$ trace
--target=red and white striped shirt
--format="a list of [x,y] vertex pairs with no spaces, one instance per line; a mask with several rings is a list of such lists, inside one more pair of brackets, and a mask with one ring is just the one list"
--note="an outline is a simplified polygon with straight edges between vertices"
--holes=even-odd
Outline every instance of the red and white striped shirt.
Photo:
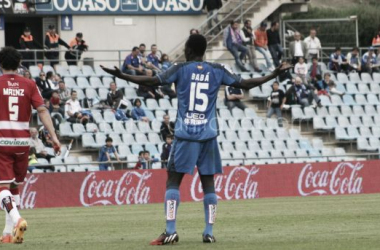
[[1,76],[0,77],[0,150],[3,152],[24,152],[29,150],[29,139],[30,135],[29,130],[29,123],[31,115],[32,107],[36,109],[37,108],[44,105],[44,102],[38,89],[35,82],[15,74],[6,74]]

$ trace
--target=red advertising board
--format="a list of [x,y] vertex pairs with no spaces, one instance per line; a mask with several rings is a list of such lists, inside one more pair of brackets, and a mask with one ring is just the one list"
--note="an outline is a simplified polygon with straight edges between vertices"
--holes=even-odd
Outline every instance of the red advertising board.
[[[380,160],[372,161],[318,163],[286,164],[254,166],[224,167],[224,174],[215,176],[215,187],[219,200],[244,199],[253,199],[263,197],[301,196],[320,195],[332,195],[374,193],[380,192]],[[70,173],[30,174],[21,189],[22,207],[26,209],[53,207],[62,207],[108,205],[142,204],[163,202],[165,191],[165,184],[167,175],[165,170],[129,170],[123,171]],[[185,176],[181,188],[181,201],[200,201],[203,197],[201,185],[198,174],[192,176]]]

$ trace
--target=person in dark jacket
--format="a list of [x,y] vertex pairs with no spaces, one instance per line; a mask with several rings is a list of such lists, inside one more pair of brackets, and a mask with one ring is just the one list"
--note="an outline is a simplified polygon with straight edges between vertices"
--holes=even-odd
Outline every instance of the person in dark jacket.
[[[217,35],[221,30],[221,26],[216,24],[220,23],[219,22],[217,13],[218,11],[222,6],[223,5],[221,0],[206,0],[204,1],[204,5],[203,7],[207,9],[208,13],[207,15],[208,23],[208,28],[209,30],[213,29],[211,33],[209,34],[213,34]],[[216,27],[213,28],[213,23],[214,20]]]
[[[44,72],[40,72],[40,76],[35,79],[36,80],[36,84],[39,89],[41,93],[42,97],[49,100],[51,98],[53,91],[53,90],[47,79],[49,79],[51,78],[53,73],[52,72],[48,72],[47,76]],[[47,78],[48,77],[50,78]]]
[[[116,83],[112,82],[110,84],[110,91],[107,95],[107,104],[113,109],[118,109],[122,103],[124,95],[121,89],[117,89],[117,87]],[[127,103],[123,103],[124,105]]]
[[166,168],[167,166],[167,162],[169,158],[172,146],[173,136],[174,135],[167,135],[166,139],[166,143],[162,145],[161,162],[162,160],[162,168]]
[[277,67],[280,65],[280,61],[282,57],[283,53],[283,49],[281,46],[281,44],[279,32],[279,22],[275,21],[274,20],[271,24],[271,28],[267,30],[268,43],[268,47],[272,57],[275,67]]
[[59,64],[59,54],[58,49],[59,51],[59,45],[61,45],[67,48],[68,49],[70,49],[70,46],[64,41],[63,41],[57,33],[54,25],[49,25],[49,29],[45,37],[45,45],[50,51],[45,53],[46,58],[50,60],[50,63],[53,68],[55,64]]
[[77,65],[78,62],[81,58],[81,56],[83,52],[88,50],[88,46],[84,40],[83,39],[83,34],[81,33],[77,33],[75,38],[70,42],[70,45],[69,45],[71,49],[65,53],[65,58],[67,62],[68,65]]
[[[29,50],[42,49],[42,45],[37,42],[33,37],[31,34],[31,31],[29,27],[25,27],[24,31],[19,40],[20,48],[23,50]],[[31,65],[35,65],[35,60],[36,60],[34,52],[22,52],[23,61],[22,63],[27,69]]]
[[256,54],[254,43],[255,38],[252,27],[251,26],[251,21],[247,19],[244,23],[244,26],[240,32],[241,38],[242,36],[243,43],[247,48],[247,54],[249,58],[250,63],[256,72],[257,72],[261,73],[262,71],[259,67]]
[[167,136],[170,135],[174,136],[174,132],[175,126],[173,122],[170,122],[170,118],[169,115],[164,115],[163,119],[164,119],[160,128],[161,135],[163,140],[166,141]]

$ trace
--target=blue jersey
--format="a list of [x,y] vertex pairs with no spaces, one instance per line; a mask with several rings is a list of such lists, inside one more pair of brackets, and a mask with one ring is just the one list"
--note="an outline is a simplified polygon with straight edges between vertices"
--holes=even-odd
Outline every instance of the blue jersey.
[[216,109],[216,102],[220,86],[225,85],[239,87],[241,82],[241,78],[231,73],[227,70],[221,64],[217,64],[205,62],[188,62],[174,65],[167,71],[157,76],[163,85],[175,83],[178,101],[178,109],[177,118],[175,126],[175,137],[180,139],[192,141],[206,141],[214,138],[218,136],[218,127]]

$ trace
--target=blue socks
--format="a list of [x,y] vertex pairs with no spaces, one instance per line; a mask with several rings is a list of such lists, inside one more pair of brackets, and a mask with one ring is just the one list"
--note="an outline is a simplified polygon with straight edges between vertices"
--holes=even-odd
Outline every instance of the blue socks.
[[210,234],[208,235],[213,236],[213,225],[215,222],[216,217],[217,197],[215,193],[208,193],[204,195],[204,202],[205,220],[206,226],[203,234],[205,235]]
[[176,230],[176,219],[177,211],[180,201],[180,194],[178,189],[169,189],[166,191],[165,198],[165,203],[166,223],[166,233],[168,234],[172,234],[177,231]]

